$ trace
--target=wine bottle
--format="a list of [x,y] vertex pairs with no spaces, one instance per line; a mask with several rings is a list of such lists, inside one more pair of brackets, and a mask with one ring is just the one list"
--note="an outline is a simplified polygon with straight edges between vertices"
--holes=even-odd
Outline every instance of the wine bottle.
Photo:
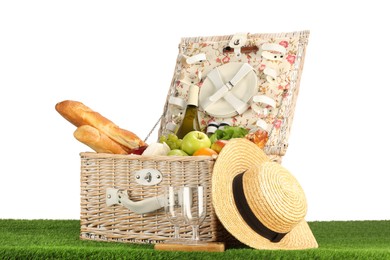
[[200,127],[198,119],[198,101],[199,87],[195,85],[191,85],[189,89],[189,92],[187,105],[183,119],[181,124],[176,134],[181,140],[188,132],[195,131],[200,131]]

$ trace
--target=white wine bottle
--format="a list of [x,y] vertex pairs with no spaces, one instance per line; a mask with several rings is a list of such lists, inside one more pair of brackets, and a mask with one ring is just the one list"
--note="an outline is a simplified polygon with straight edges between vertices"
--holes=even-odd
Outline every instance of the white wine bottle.
[[195,85],[191,85],[189,89],[189,92],[187,105],[185,113],[181,124],[179,128],[176,133],[177,137],[181,139],[188,133],[195,130],[200,131],[200,127],[198,117],[198,103],[199,87]]

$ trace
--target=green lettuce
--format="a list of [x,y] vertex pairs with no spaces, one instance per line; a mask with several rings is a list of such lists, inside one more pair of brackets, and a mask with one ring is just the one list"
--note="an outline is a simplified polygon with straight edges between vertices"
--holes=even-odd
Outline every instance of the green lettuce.
[[242,127],[236,126],[225,126],[224,129],[220,130],[221,129],[216,130],[210,137],[211,144],[218,140],[229,140],[233,138],[241,138],[246,137],[244,136],[248,134],[248,130]]

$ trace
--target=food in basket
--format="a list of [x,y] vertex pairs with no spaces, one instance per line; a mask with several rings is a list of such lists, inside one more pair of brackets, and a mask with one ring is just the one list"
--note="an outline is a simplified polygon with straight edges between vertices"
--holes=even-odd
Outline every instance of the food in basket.
[[250,133],[249,133],[245,136],[246,138],[247,139],[251,141],[256,144],[256,145],[262,149],[264,148],[268,140],[268,132],[264,130],[260,129],[259,129],[254,132]]
[[131,154],[140,155],[142,155],[144,151],[148,146],[144,146],[131,150]]
[[215,141],[211,146],[211,150],[212,149],[218,153],[219,154],[222,149],[229,141],[227,140],[219,140]]
[[76,129],[74,133],[74,137],[79,141],[83,143],[91,148],[95,151],[99,153],[122,154],[128,154],[126,149],[95,128],[91,126],[87,125],[82,125]]
[[214,132],[215,133],[210,136],[211,143],[213,143],[217,141],[218,140],[229,140],[233,138],[241,138],[245,137],[248,133],[248,131],[246,128],[238,126],[226,126],[222,129],[219,129]]
[[164,143],[165,142],[169,146],[171,150],[177,149],[181,149],[182,141],[182,139],[179,139],[178,136],[172,133],[171,133],[166,136],[162,135],[161,137],[160,135],[159,141],[160,143]]
[[[88,125],[93,127],[103,134],[117,143],[128,153],[132,153],[134,151],[138,151],[142,148],[148,145],[143,141],[135,134],[130,131],[121,128],[108,119],[104,117],[99,113],[94,111],[80,102],[76,101],[69,100],[65,100],[56,104],[55,108],[64,118],[77,127]],[[104,143],[101,144],[104,146],[99,148],[105,149],[107,148]],[[89,143],[88,143],[92,149],[93,144]]]
[[187,156],[189,155],[182,150],[180,149],[174,149],[168,152],[168,156]]
[[218,154],[217,152],[212,149],[207,147],[204,147],[199,149],[194,152],[193,156],[217,156]]
[[188,133],[183,137],[183,139],[181,149],[188,154],[191,155],[200,148],[207,147],[209,148],[211,146],[211,142],[208,136],[204,133],[200,131],[192,131]]
[[151,143],[144,151],[142,154],[142,155],[149,156],[164,156],[168,154],[171,150],[167,144],[165,143]]
[[[190,156],[188,155],[197,156],[201,156],[199,155],[208,156],[217,155],[218,153],[211,149],[209,143],[211,143],[207,135],[200,131],[192,131],[186,135],[183,139],[179,139],[177,135],[171,133],[166,136],[160,136],[159,141],[161,143],[165,143],[169,146],[171,150],[168,154],[170,156]],[[182,141],[186,138],[186,142]],[[184,147],[183,144],[184,143]]]

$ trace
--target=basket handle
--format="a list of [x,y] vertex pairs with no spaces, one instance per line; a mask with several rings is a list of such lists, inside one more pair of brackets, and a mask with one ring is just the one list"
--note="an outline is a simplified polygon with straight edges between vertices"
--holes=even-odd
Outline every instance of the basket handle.
[[152,212],[164,207],[166,200],[163,195],[149,198],[137,202],[133,201],[129,198],[126,190],[122,190],[111,188],[106,188],[106,205],[111,206],[117,204],[121,205],[132,211],[136,213],[141,214]]

